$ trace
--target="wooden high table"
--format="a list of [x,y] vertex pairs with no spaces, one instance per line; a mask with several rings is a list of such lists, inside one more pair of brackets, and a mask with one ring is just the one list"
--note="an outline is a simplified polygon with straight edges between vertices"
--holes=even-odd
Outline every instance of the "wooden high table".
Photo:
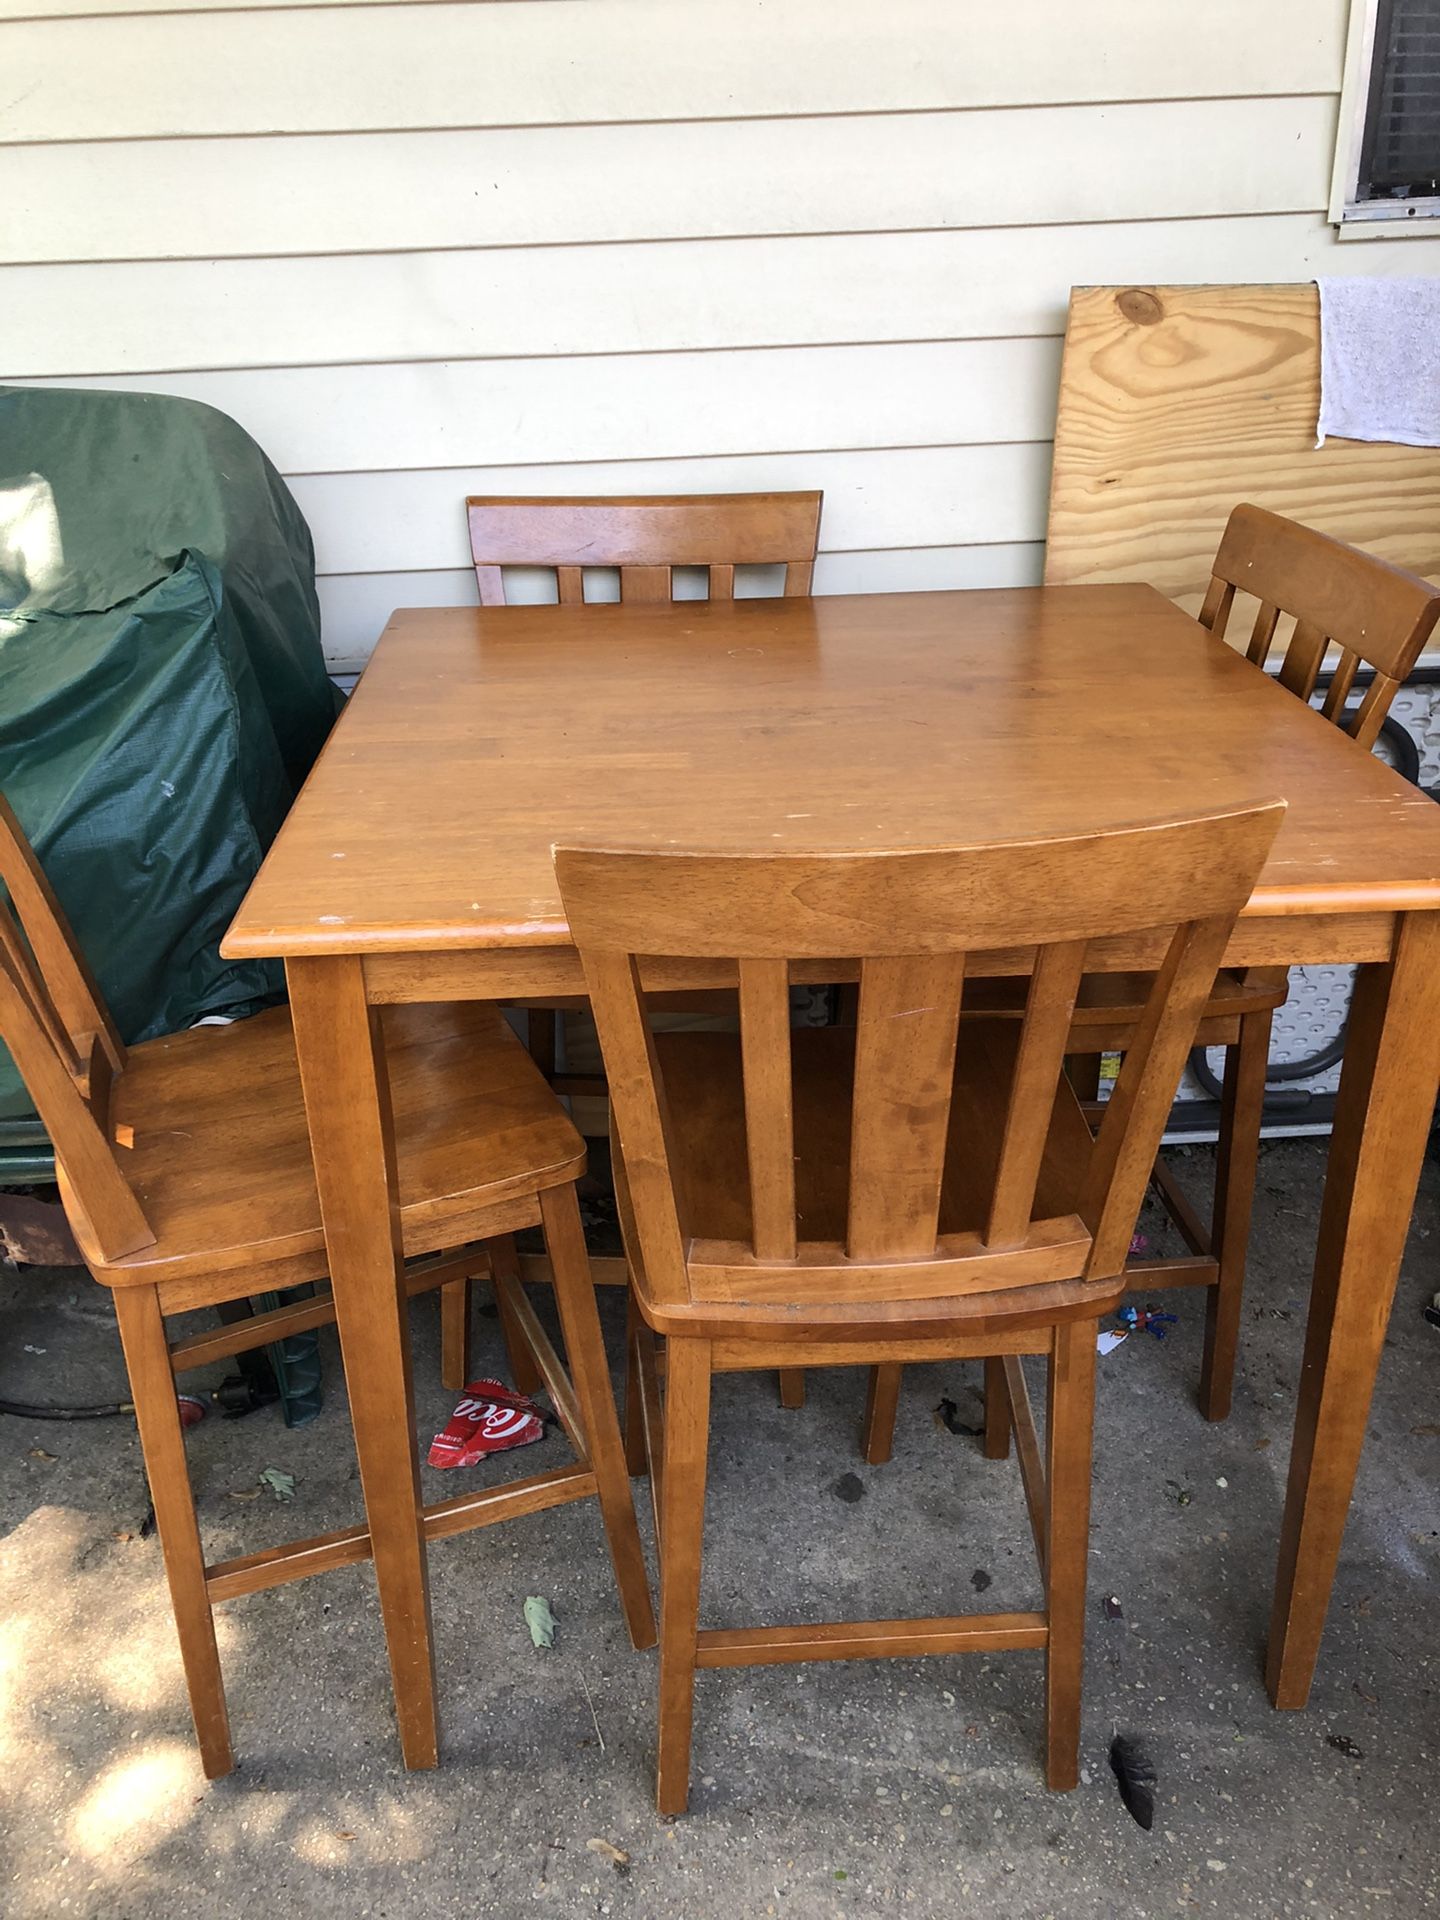
[[[1130,823],[1278,795],[1290,802],[1286,822],[1226,957],[1232,963],[1360,962],[1326,1178],[1268,1649],[1267,1684],[1276,1706],[1300,1708],[1308,1696],[1440,1070],[1440,809],[1147,587],[1120,586],[660,605],[414,610],[397,612],[230,930],[224,954],[285,959],[361,1472],[407,1765],[437,1760],[434,1676],[387,1089],[374,1034],[381,1003],[583,992],[551,870],[554,844],[811,851],[923,847]],[[1090,966],[1126,968],[1158,961],[1159,946],[1133,939],[1092,947]],[[653,968],[654,985],[714,985],[723,974],[673,963]],[[1028,971],[1027,955],[986,956],[983,971]]]

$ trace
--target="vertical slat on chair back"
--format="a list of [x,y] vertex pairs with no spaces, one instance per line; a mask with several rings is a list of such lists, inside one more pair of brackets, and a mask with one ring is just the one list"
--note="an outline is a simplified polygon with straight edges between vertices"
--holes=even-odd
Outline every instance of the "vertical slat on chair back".
[[[557,849],[556,876],[595,1010],[648,1287],[659,1301],[688,1297],[686,1196],[675,1188],[671,1123],[644,1008],[639,955],[737,963],[754,1262],[774,1275],[804,1254],[796,1223],[788,986],[791,961],[860,962],[845,1260],[865,1268],[894,1263],[951,1258],[939,1226],[957,1036],[968,955],[980,973],[996,950],[1037,950],[999,1140],[988,1151],[995,1170],[979,1250],[999,1255],[1031,1244],[1035,1198],[1075,1000],[1091,940],[1129,932],[1168,934],[1166,957],[1101,1127],[1080,1212],[1092,1244],[1077,1271],[1105,1279],[1119,1271],[1176,1086],[1236,914],[1249,896],[1284,810],[1278,801],[1190,819],[1026,843],[848,856],[752,855]],[[966,1290],[977,1285],[975,1247],[968,1247]]]
[[624,1142],[625,1191],[619,1197],[623,1225],[630,1214],[643,1251],[648,1283],[656,1298],[680,1301],[687,1295],[685,1250],[684,1197],[676,1189],[671,1127],[663,1078],[659,1071],[634,954],[613,950],[595,950],[585,955],[586,983],[605,1058],[612,1121]]
[[1100,1125],[1081,1211],[1094,1237],[1086,1272],[1099,1278],[1121,1272],[1186,1060],[1222,960],[1235,915],[1224,911],[1177,925],[1153,982],[1142,1019],[1125,1054]]
[[8,802],[0,795],[0,877],[10,904],[0,901],[0,1031],[55,1148],[58,1163],[103,1255],[116,1258],[154,1242],[153,1234],[117,1162],[109,1136],[108,1116],[111,1085],[124,1066],[125,1052],[60,907]]
[[850,1259],[866,1261],[924,1255],[935,1249],[964,969],[963,952],[862,957],[856,1033],[846,1248]]
[[770,1262],[794,1259],[797,1245],[795,1194],[789,969],[785,959],[742,960],[739,965],[739,991],[747,1155],[751,1194],[753,1243],[757,1257]]
[[505,605],[504,568],[521,566],[554,569],[561,605],[584,602],[584,568],[619,569],[623,602],[662,603],[673,597],[673,568],[706,568],[710,599],[733,599],[736,565],[784,565],[786,596],[809,594],[818,542],[820,491],[727,495],[619,497],[475,497],[466,500],[471,543],[482,605]]
[[1005,1120],[985,1237],[988,1245],[1005,1246],[1021,1241],[1029,1230],[1049,1119],[1065,1055],[1074,1008],[1084,968],[1086,941],[1071,940],[1040,947],[1030,985]]
[[[1397,690],[1411,671],[1440,617],[1440,590],[1420,577],[1267,510],[1243,503],[1232,512],[1216,558],[1214,572],[1199,618],[1218,637],[1224,636],[1237,588],[1261,602],[1246,652],[1251,662],[1264,667],[1282,614],[1295,620],[1278,677],[1282,686],[1309,702],[1332,643],[1339,656],[1320,711],[1367,748],[1372,747]],[[1346,708],[1360,666],[1371,668],[1373,678],[1353,712]]]

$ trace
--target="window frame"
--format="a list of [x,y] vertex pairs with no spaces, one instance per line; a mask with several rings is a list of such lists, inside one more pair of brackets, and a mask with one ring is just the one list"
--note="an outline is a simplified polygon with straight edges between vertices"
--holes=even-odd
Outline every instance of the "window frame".
[[1372,89],[1379,0],[1351,0],[1328,217],[1341,240],[1392,239],[1414,234],[1440,235],[1440,195],[1404,200],[1392,198],[1356,199],[1365,127]]

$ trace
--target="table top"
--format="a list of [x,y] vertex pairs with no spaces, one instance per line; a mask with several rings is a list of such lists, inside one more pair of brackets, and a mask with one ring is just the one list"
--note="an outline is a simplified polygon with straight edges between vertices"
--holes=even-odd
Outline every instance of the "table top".
[[550,858],[554,844],[816,851],[940,846],[1134,823],[1279,795],[1290,808],[1247,914],[1321,915],[1440,907],[1440,808],[1148,587],[1123,585],[659,605],[403,610],[395,614],[221,948],[230,957],[568,946]]

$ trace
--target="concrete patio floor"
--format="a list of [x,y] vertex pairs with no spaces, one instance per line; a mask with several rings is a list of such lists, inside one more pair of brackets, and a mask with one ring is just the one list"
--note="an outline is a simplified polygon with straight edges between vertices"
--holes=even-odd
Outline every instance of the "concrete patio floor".
[[[1265,1148],[1236,1408],[1228,1425],[1208,1429],[1193,1408],[1204,1303],[1192,1292],[1157,1301],[1181,1317],[1167,1342],[1137,1334],[1101,1363],[1082,1786],[1051,1796],[1040,1778],[1041,1655],[708,1673],[699,1679],[691,1814],[667,1824],[652,1811],[654,1656],[632,1654],[619,1621],[596,1512],[586,1503],[438,1545],[431,1558],[443,1719],[443,1767],[410,1777],[400,1768],[371,1572],[349,1569],[228,1604],[218,1621],[240,1768],[208,1786],[193,1747],[156,1541],[138,1536],[147,1500],[130,1420],[66,1424],[0,1417],[0,1913],[201,1920],[237,1912],[489,1920],[527,1912],[702,1917],[986,1913],[1017,1920],[1114,1920],[1114,1916],[1421,1914],[1440,1894],[1436,1759],[1440,1540],[1440,1337],[1420,1311],[1440,1283],[1440,1168],[1427,1163],[1314,1693],[1305,1714],[1272,1713],[1260,1677],[1324,1150],[1303,1140]],[[805,1410],[781,1411],[769,1376],[732,1378],[716,1391],[705,1601],[707,1623],[933,1612],[1039,1604],[1015,1463],[994,1464],[932,1416],[943,1395],[978,1421],[978,1368],[911,1370],[892,1464],[875,1470],[857,1460],[860,1374],[814,1374]],[[289,1434],[274,1411],[203,1422],[188,1442],[202,1525],[215,1558],[352,1521],[361,1510],[337,1354],[327,1334],[324,1416]],[[70,1404],[124,1396],[109,1298],[80,1272],[0,1275],[0,1397]],[[1141,1737],[1160,1775],[1155,1829],[1147,1835],[1123,1811],[1105,1756],[1116,1728]],[[421,1437],[444,1422],[450,1398],[437,1386],[437,1316],[431,1300],[414,1313]],[[561,1458],[561,1440],[464,1475],[429,1474],[433,1497]],[[554,1650],[533,1650],[521,1611],[530,1593],[549,1599],[559,1626]],[[256,1483],[270,1465],[296,1476],[294,1502],[280,1506]],[[1177,1157],[1182,1179],[1202,1193],[1213,1161],[1202,1147]],[[495,1364],[495,1322],[479,1321],[479,1360]]]

